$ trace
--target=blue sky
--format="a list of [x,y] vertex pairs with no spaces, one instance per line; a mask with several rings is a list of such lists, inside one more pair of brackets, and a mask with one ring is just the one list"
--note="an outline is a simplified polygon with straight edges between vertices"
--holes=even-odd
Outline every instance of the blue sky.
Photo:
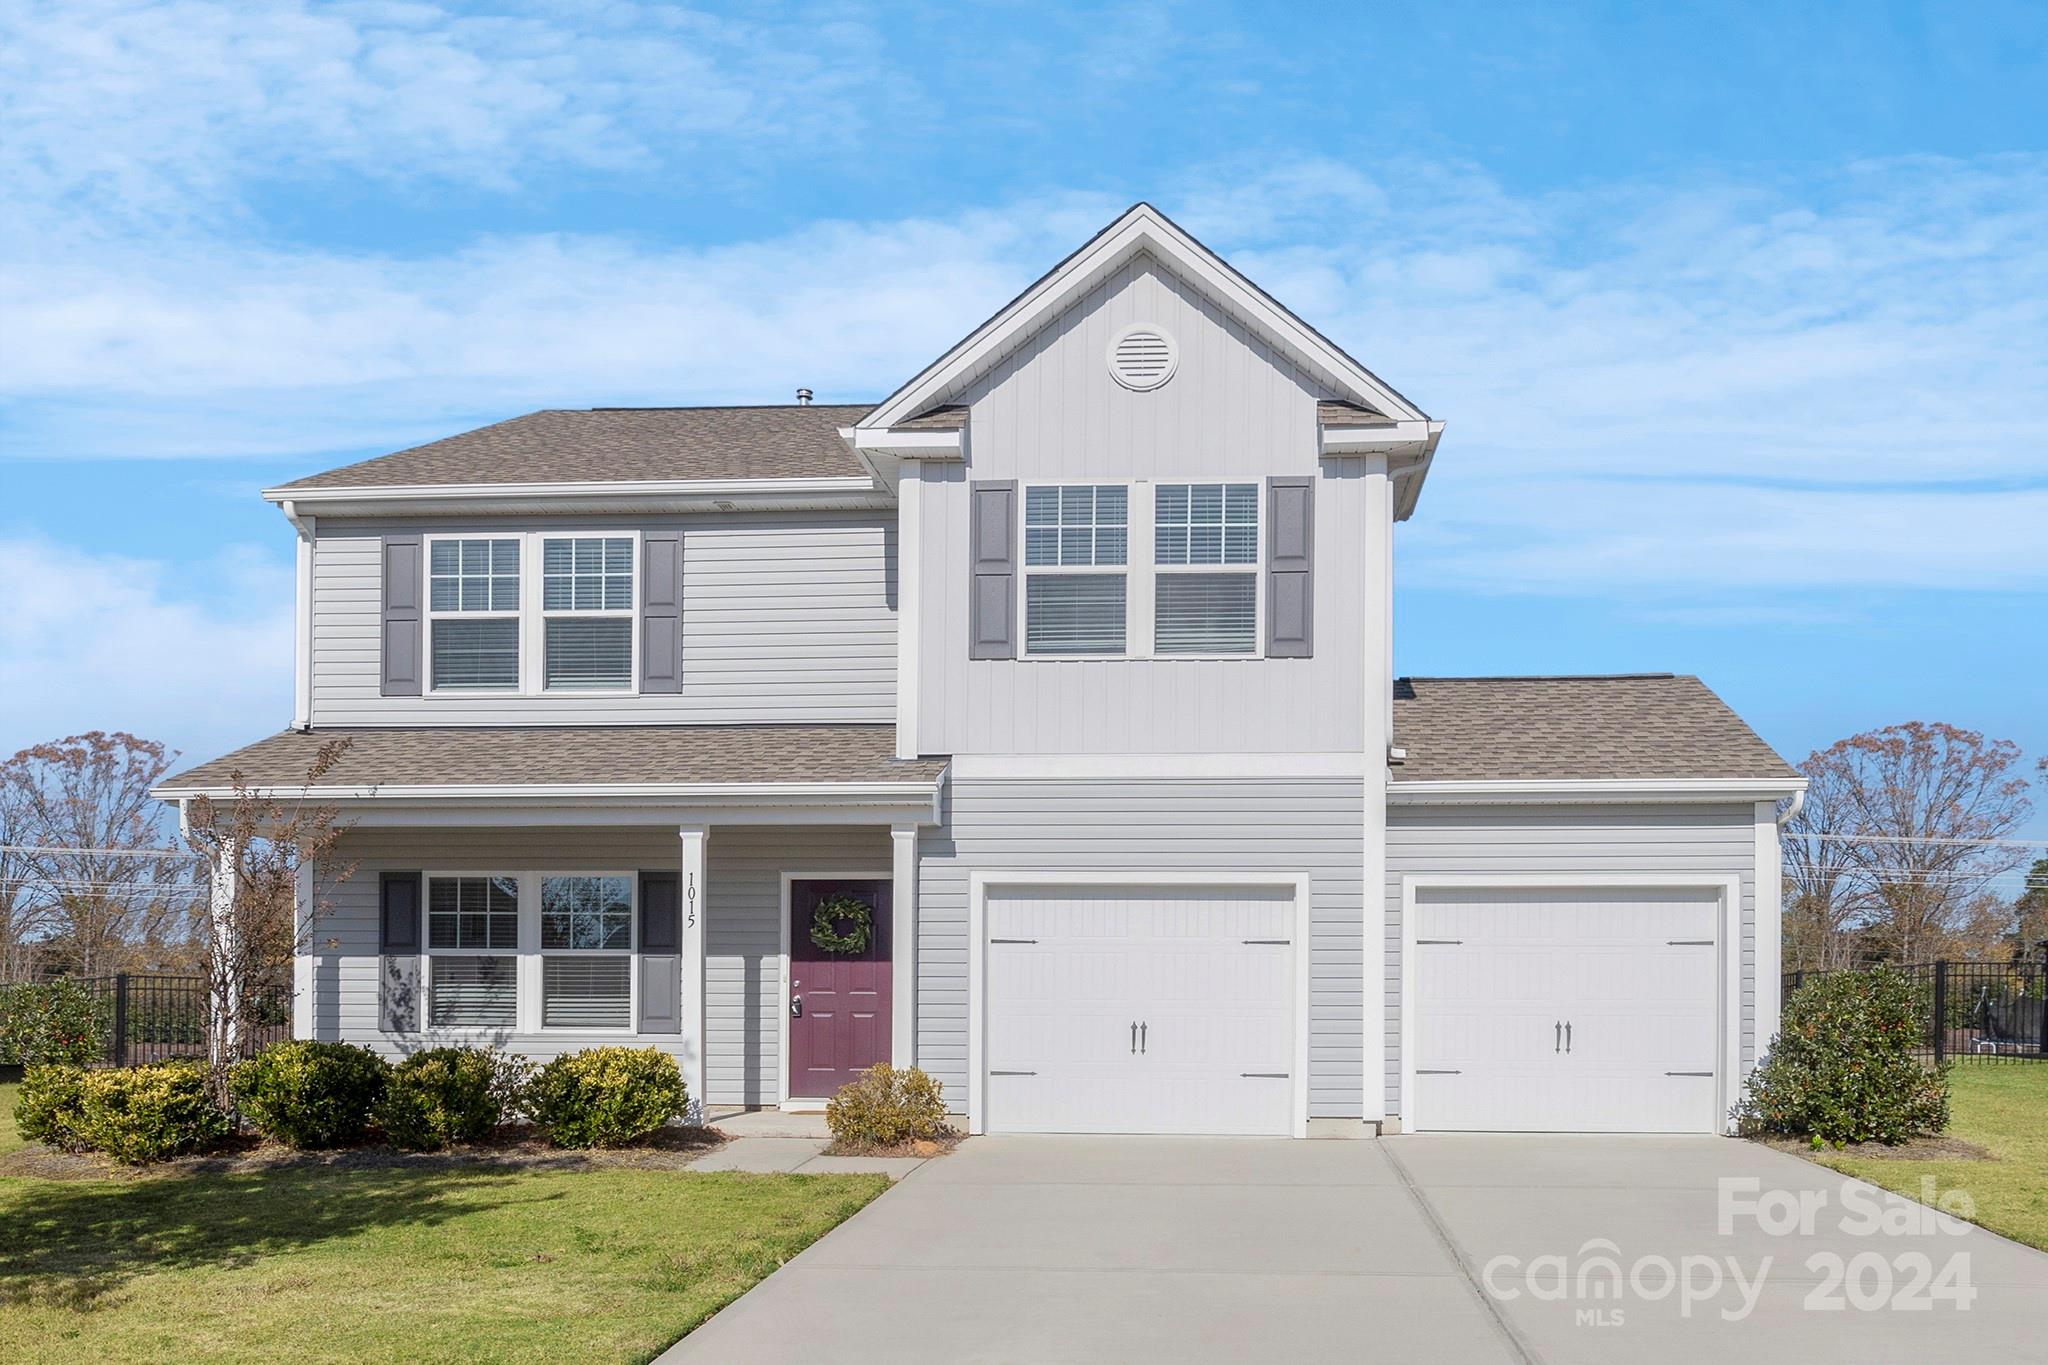
[[883,395],[1133,199],[1152,199],[1450,426],[1420,511],[1400,539],[1399,667],[1421,673],[1666,670],[1699,672],[1791,758],[1863,727],[1914,718],[1967,724],[2048,755],[2048,534],[2048,12],[2037,6],[1486,5],[975,7],[123,3],[0,1],[0,582],[0,749],[91,726],[136,728],[204,757],[289,719],[290,534],[254,493],[265,484],[541,406],[786,400],[799,384],[844,401]]

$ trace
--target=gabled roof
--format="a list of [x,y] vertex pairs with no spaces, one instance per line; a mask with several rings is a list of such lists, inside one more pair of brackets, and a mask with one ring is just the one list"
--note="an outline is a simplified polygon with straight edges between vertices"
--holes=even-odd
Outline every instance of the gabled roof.
[[864,478],[867,473],[837,433],[869,410],[867,405],[791,405],[763,406],[563,409],[544,410],[294,481],[269,492],[286,495],[309,490],[436,486],[775,479]]
[[1428,416],[1327,338],[1282,305],[1153,206],[1140,201],[885,400],[858,424],[867,429],[897,427],[933,406],[959,380],[978,373],[1057,314],[1093,284],[1138,253],[1149,252],[1205,289],[1216,301],[1310,373],[1350,401],[1395,420],[1426,423]]
[[1749,779],[1797,783],[1800,776],[1696,676],[1666,674],[1440,678],[1400,678],[1395,682],[1393,743],[1406,755],[1391,771],[1394,789],[1417,782],[1466,782]]

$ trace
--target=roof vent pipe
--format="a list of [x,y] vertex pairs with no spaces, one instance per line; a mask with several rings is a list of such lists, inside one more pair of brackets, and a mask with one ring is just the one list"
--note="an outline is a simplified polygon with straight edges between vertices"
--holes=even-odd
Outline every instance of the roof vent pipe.
[[796,390],[796,400],[799,405],[809,405],[813,398],[813,391],[805,387],[801,387]]

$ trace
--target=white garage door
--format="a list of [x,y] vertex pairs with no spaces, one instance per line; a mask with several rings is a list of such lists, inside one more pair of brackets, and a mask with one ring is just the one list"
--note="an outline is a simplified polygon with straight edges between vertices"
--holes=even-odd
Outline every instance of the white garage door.
[[1295,1020],[1295,908],[1292,888],[1059,888],[991,888],[987,903],[984,1126],[992,1132],[1288,1134],[1290,1126]]
[[1623,1132],[1719,1132],[1718,1080],[1720,896],[1704,889],[1445,889],[1419,891],[1416,896],[1412,1123],[1419,1129]]

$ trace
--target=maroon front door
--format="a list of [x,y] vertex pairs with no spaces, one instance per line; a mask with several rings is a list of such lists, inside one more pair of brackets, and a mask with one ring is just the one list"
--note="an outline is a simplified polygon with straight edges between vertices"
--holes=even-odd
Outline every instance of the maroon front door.
[[[829,1098],[866,1068],[891,1060],[891,883],[886,880],[795,880],[790,888],[790,939],[789,1093],[791,1098]],[[856,954],[826,952],[812,942],[813,916],[822,901],[839,894],[851,895],[871,906],[873,927],[866,951]],[[848,925],[841,921],[834,930],[842,933]]]

